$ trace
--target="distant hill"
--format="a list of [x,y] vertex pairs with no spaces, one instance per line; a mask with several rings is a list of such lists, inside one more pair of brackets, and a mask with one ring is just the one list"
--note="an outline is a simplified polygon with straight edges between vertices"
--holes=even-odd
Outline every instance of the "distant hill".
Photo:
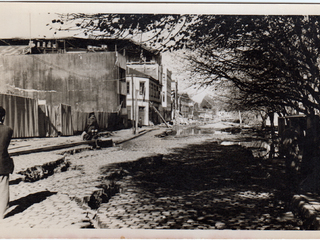
[[215,101],[208,95],[206,95],[203,99],[201,103],[200,104],[200,108],[207,109],[214,109],[215,107]]

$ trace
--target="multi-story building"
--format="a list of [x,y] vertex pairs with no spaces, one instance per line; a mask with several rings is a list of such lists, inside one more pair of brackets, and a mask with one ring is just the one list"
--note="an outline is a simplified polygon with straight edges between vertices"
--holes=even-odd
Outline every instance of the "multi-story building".
[[[151,122],[156,124],[161,121],[156,111],[162,109],[161,100],[162,73],[161,54],[158,52],[129,40],[110,39],[97,39],[69,37],[62,39],[3,39],[0,43],[0,63],[2,63],[0,70],[1,75],[0,80],[2,84],[1,92],[37,99],[48,104],[54,105],[61,103],[71,106],[73,111],[82,112],[119,112],[123,119],[131,118],[131,104],[130,93],[127,100],[127,81],[131,81],[131,73],[126,73],[127,66],[131,69],[136,69],[135,77],[145,79],[145,93],[144,101],[151,101],[153,106],[141,104],[140,112],[144,119],[143,124],[147,125]],[[12,53],[16,56],[4,56]],[[138,85],[138,90],[144,87]]]
[[[76,132],[83,130],[86,121],[85,114],[92,112],[96,112],[99,116],[99,123],[101,123],[101,128],[108,128],[112,126],[117,128],[116,124],[125,123],[127,117],[126,106],[126,84],[125,80],[126,58],[117,51],[109,51],[107,46],[93,47],[92,41],[86,39],[78,40],[72,39],[54,40],[47,39],[19,40],[5,39],[0,42],[5,45],[0,46],[0,85],[1,83],[0,93],[14,95],[38,100],[42,105],[56,107],[62,104],[69,106],[72,110],[73,127]],[[83,122],[77,127],[79,121]],[[117,117],[113,117],[116,113]]]
[[[142,125],[158,124],[162,121],[158,113],[163,114],[163,110],[161,93],[163,85],[163,71],[161,54],[148,48],[139,49],[141,53],[137,52],[126,50],[127,62],[127,85],[128,93],[127,97],[128,117],[130,120],[139,119]],[[139,112],[138,116],[134,116],[134,112]],[[135,99],[137,99],[136,107],[131,108],[135,105]],[[132,86],[134,86],[134,91],[132,91]],[[135,96],[135,91],[138,93]]]
[[163,116],[166,121],[171,121],[172,119],[172,114],[171,97],[171,93],[172,77],[172,73],[169,69],[165,68],[163,72],[162,81],[162,90],[161,94],[162,102],[162,114]]
[[191,119],[193,118],[194,110],[194,102],[189,96],[187,93],[183,93],[179,95],[178,96],[178,105],[179,113],[180,113],[182,117]]
[[172,81],[171,86],[171,110],[172,108],[171,118],[172,120],[177,119],[175,118],[179,115],[178,106],[178,82],[176,81]]
[[[0,60],[1,64],[0,73],[1,73],[0,80],[4,87],[0,91],[3,93],[11,93],[17,95],[46,101],[49,104],[55,105],[59,103],[70,105],[76,111],[90,112],[91,111],[99,111],[112,112],[117,110],[121,104],[124,109],[126,101],[126,86],[125,79],[126,59],[123,55],[116,51],[108,51],[107,45],[103,45],[99,47],[93,47],[93,40],[71,38],[58,40],[46,39],[33,39],[31,43],[27,40],[2,40],[10,45],[0,47]],[[20,55],[14,54],[9,56],[7,49],[14,48],[19,46],[13,44],[19,44],[20,48],[25,44],[24,54]]]
[[158,110],[161,103],[160,92],[161,86],[158,80],[151,76],[136,70],[128,67],[127,70],[127,101],[128,119],[132,119],[132,124],[134,124],[134,119],[138,119],[142,125],[159,124],[159,117],[155,111],[154,108]]

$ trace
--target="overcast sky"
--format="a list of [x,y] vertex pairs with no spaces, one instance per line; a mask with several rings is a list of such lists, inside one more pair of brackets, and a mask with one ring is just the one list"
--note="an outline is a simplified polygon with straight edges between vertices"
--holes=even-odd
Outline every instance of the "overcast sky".
[[[23,38],[54,37],[54,31],[49,31],[46,24],[51,22],[56,13],[69,13],[73,12],[94,13],[102,12],[109,13],[183,13],[242,14],[266,14],[270,13],[275,14],[320,14],[320,0],[310,0],[307,2],[319,2],[316,4],[251,4],[252,0],[247,0],[247,4],[205,4],[191,3],[187,4],[177,3],[165,3],[159,4],[151,3],[93,3],[60,3],[31,3],[21,2],[17,3],[13,2],[0,2],[0,38],[13,38],[18,37]],[[269,0],[270,3],[275,1]],[[299,2],[294,0],[292,2]],[[281,2],[287,2],[284,0]]]

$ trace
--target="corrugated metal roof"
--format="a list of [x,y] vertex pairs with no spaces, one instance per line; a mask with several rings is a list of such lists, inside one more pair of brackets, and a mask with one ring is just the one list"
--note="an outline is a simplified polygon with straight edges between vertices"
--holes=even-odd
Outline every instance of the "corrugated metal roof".
[[0,55],[23,55],[29,53],[30,53],[31,48],[27,45],[12,45],[8,46],[0,46]]

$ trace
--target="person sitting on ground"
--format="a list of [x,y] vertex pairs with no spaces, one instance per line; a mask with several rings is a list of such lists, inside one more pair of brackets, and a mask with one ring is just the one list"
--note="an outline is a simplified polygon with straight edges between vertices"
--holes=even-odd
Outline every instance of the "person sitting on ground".
[[14,167],[13,159],[9,156],[8,151],[8,147],[10,143],[13,134],[13,130],[9,127],[3,124],[5,117],[6,112],[4,108],[0,105],[0,220],[4,218],[4,216],[5,212],[8,207],[9,199],[9,174],[12,174]]
[[93,112],[89,114],[89,118],[88,119],[87,124],[82,135],[83,140],[95,140],[96,148],[100,148],[98,145],[97,139],[98,139],[99,126],[96,118],[94,113]]
[[97,120],[94,113],[93,112],[89,114],[89,118],[88,119],[87,124],[84,130],[83,137],[84,140],[89,140],[96,139],[98,137],[99,127]]

